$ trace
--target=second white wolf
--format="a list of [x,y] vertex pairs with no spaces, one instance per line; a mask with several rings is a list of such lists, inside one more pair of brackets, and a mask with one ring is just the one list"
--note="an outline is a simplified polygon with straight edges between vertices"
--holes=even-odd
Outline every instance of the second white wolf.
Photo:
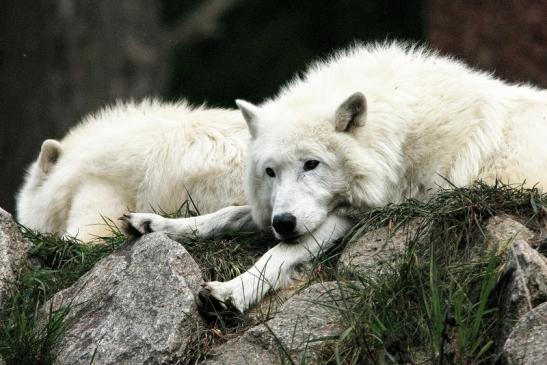
[[155,101],[145,101],[137,104],[120,104],[89,116],[60,141],[46,140],[43,144],[38,159],[30,166],[24,184],[17,197],[17,219],[25,226],[44,232],[67,234],[85,241],[111,234],[105,220],[117,223],[117,218],[130,211],[150,212],[155,211],[175,212],[188,197],[189,191],[201,213],[208,213],[230,205],[246,205],[242,182],[248,141],[248,133],[243,119],[238,111],[221,109],[193,108],[184,103],[168,104]]

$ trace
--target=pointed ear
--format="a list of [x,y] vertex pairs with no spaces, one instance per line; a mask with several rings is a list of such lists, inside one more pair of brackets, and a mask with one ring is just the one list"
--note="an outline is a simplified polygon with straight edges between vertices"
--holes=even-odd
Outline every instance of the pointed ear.
[[257,123],[258,115],[260,108],[246,101],[238,99],[235,102],[242,113],[243,116],[246,121],[252,138],[256,138],[257,134]]
[[360,126],[364,125],[366,117],[366,110],[367,108],[365,95],[359,91],[353,94],[340,105],[336,111],[335,116],[335,130],[339,132],[348,132]]
[[41,169],[46,175],[56,163],[62,152],[62,146],[57,140],[49,139],[43,142],[40,153],[38,159],[38,164]]

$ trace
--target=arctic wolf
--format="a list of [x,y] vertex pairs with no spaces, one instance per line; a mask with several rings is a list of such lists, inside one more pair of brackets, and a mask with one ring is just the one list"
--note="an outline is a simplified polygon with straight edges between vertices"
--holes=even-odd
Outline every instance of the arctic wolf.
[[137,104],[129,103],[107,108],[86,118],[60,141],[47,140],[43,143],[38,159],[30,166],[24,183],[17,197],[17,216],[20,223],[36,230],[75,236],[84,241],[92,241],[98,236],[105,236],[111,233],[104,221],[116,223],[119,216],[130,211],[159,211],[174,212],[188,197],[189,192],[203,214],[231,205],[246,205],[242,182],[249,134],[245,122],[237,110],[194,108],[184,103],[167,104],[154,101],[145,101]]
[[271,229],[281,241],[246,272],[230,281],[205,283],[198,296],[202,304],[231,305],[242,312],[261,299],[267,291],[285,287],[291,283],[297,266],[329,247],[352,227],[345,215],[348,207],[377,207],[409,197],[424,199],[441,187],[449,187],[447,181],[460,187],[479,179],[491,183],[498,179],[507,183],[547,186],[547,92],[524,85],[510,85],[488,74],[476,71],[453,59],[440,56],[423,48],[393,44],[357,46],[338,53],[326,61],[314,64],[302,77],[295,78],[275,97],[258,106],[241,100],[237,103],[247,123],[251,138],[249,146],[245,183],[248,206],[225,208],[215,213],[194,218],[168,219],[152,214],[131,214],[126,217],[126,231],[145,233],[159,230],[177,238],[197,233],[206,237],[221,233],[224,227],[231,229],[251,224],[261,229]]

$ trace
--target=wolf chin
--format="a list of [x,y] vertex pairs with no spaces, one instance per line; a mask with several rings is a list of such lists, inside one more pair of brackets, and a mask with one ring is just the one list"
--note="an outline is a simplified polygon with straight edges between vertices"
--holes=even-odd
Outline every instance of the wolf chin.
[[[281,242],[271,249],[246,272],[229,282],[205,282],[197,298],[202,308],[231,305],[242,312],[258,301],[269,291],[288,286],[294,280],[296,268],[329,247],[349,230],[352,224],[345,215],[349,208],[375,207],[409,198],[424,199],[441,188],[469,185],[476,180],[547,186],[547,92],[524,85],[511,85],[485,73],[473,70],[456,60],[441,56],[425,48],[396,43],[356,45],[310,67],[304,75],[291,81],[274,97],[257,106],[242,100],[237,101],[244,122],[218,135],[213,144],[235,137],[241,155],[247,154],[245,185],[247,205],[231,206],[193,218],[169,219],[150,213],[126,214],[122,229],[131,234],[161,231],[177,239],[193,234],[209,237],[234,229],[271,229]],[[164,156],[178,161],[164,163],[168,180],[161,180],[146,196],[165,195],[184,174],[186,157],[180,145],[186,141],[172,138],[164,148]],[[221,159],[228,169],[243,170],[239,159]],[[224,183],[220,189],[236,189],[228,184],[240,184],[237,178],[222,178]],[[192,166],[199,166],[205,155],[196,153],[192,158]],[[126,132],[141,141],[143,131],[130,129]],[[197,201],[211,202],[207,191],[196,197]],[[120,164],[128,157],[119,155]],[[129,170],[135,162],[127,162]],[[145,174],[144,181],[151,178]]]

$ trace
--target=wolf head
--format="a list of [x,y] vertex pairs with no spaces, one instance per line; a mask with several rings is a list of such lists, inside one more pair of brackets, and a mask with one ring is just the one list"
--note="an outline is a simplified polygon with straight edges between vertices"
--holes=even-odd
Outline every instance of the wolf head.
[[253,217],[256,223],[264,228],[271,225],[277,238],[290,241],[316,230],[332,212],[344,206],[380,205],[385,203],[383,180],[386,174],[378,162],[374,148],[361,140],[361,133],[367,123],[367,104],[365,96],[359,91],[339,102],[330,112],[325,113],[325,108],[303,108],[299,105],[289,108],[266,104],[262,108],[242,100],[235,101],[247,122],[251,137],[247,169],[247,190],[248,199],[253,208]]

